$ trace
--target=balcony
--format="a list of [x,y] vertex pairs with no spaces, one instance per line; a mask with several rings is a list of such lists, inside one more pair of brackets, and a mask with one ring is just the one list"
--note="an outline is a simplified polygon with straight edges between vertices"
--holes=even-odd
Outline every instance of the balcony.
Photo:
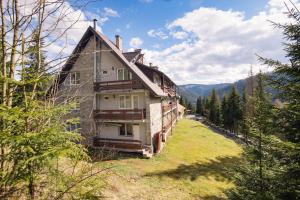
[[108,120],[144,120],[146,117],[146,110],[144,109],[127,109],[125,110],[94,110],[94,117],[95,119]]
[[162,106],[163,113],[164,113],[168,112],[177,107],[177,104],[173,102],[173,103],[165,105]]
[[172,88],[167,86],[163,86],[162,88],[164,92],[169,94],[171,96],[175,96],[176,94],[176,93],[175,89]]
[[116,90],[131,89],[129,90],[136,89],[143,89],[143,84],[138,80],[117,80],[119,81],[114,81],[96,82],[94,84],[94,91],[99,92],[102,90]]
[[122,149],[133,150],[142,150],[142,145],[141,141],[137,140],[130,140],[106,138],[102,138],[94,137],[93,140],[93,144],[95,147],[110,148]]

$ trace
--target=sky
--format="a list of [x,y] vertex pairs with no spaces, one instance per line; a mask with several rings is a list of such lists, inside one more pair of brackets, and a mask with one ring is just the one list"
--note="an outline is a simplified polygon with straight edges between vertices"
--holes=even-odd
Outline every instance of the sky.
[[[286,23],[290,21],[283,12],[287,12],[284,2],[291,6],[288,0],[102,0],[88,5],[83,9],[73,8],[76,13],[81,13],[82,20],[69,34],[71,41],[65,51],[70,53],[85,31],[85,27],[92,24],[92,19],[97,18],[98,29],[113,41],[116,34],[120,35],[123,39],[123,45],[124,51],[131,51],[137,48],[143,49],[147,63],[150,62],[157,66],[178,84],[210,84],[232,82],[247,77],[251,66],[256,74],[261,69],[263,72],[273,70],[257,61],[257,55],[264,57],[277,59],[285,62],[284,52],[282,44],[284,40],[280,30],[274,28],[270,21],[281,23]],[[59,45],[50,47],[49,52],[54,51]],[[292,0],[298,5],[298,0]]]

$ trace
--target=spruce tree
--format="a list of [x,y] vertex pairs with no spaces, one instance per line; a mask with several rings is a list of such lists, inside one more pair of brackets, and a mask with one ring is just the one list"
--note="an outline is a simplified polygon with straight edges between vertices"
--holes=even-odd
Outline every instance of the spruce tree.
[[241,166],[237,166],[237,170],[234,176],[237,187],[229,193],[229,197],[232,199],[274,199],[275,197],[274,193],[276,185],[276,177],[278,164],[278,160],[274,157],[273,153],[279,149],[274,145],[277,141],[271,136],[274,124],[273,123],[273,115],[272,117],[273,108],[271,101],[267,94],[265,93],[263,77],[261,73],[257,77],[257,87],[254,92],[254,116],[250,119],[249,123],[251,126],[249,137],[251,141],[251,144],[245,148],[243,160]]
[[201,96],[200,95],[197,99],[196,108],[196,113],[202,116],[203,116],[204,107],[203,106],[203,101]]
[[259,58],[263,63],[274,68],[274,73],[270,81],[271,85],[277,90],[279,91],[279,96],[283,102],[283,106],[279,107],[275,110],[276,122],[275,126],[277,134],[284,142],[284,143],[279,151],[284,152],[280,168],[282,172],[278,179],[281,184],[280,188],[277,192],[280,198],[291,199],[300,198],[300,188],[299,190],[300,180],[299,175],[300,161],[299,163],[300,147],[299,145],[300,141],[300,56],[299,52],[300,46],[299,40],[300,36],[300,10],[292,3],[290,8],[287,6],[288,10],[287,15],[291,19],[291,23],[281,24],[273,24],[278,28],[282,29],[285,38],[284,49],[289,62],[287,63],[282,63],[276,60],[263,58]]
[[240,97],[238,91],[237,91],[235,86],[232,86],[231,92],[228,97],[228,128],[232,131],[236,133],[238,132],[239,127],[241,119],[241,112],[240,101]]
[[246,142],[248,141],[248,137],[250,129],[250,117],[249,102],[249,98],[246,91],[246,88],[244,88],[242,97],[241,106],[242,115],[241,124],[241,131]]
[[228,120],[228,114],[229,116],[228,109],[228,100],[227,95],[224,95],[222,99],[221,108],[221,118],[222,126],[226,129],[230,128],[229,127]]
[[213,89],[211,95],[209,105],[209,120],[213,123],[217,125],[221,124],[220,123],[220,106],[218,95],[217,96],[216,91],[217,90]]
[[210,101],[209,97],[205,97],[204,99],[203,97],[204,111],[204,116],[207,118],[209,118],[210,106]]

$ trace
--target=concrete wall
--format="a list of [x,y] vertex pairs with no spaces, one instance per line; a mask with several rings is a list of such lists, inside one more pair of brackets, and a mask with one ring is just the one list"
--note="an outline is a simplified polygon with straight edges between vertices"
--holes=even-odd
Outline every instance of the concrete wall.
[[[113,81],[117,80],[117,69],[120,68],[125,68],[124,64],[108,49],[108,47],[103,44],[101,46],[101,56],[100,61],[101,63],[102,64],[97,66],[97,81]],[[103,74],[103,70],[107,72],[107,74]]]
[[[94,58],[91,52],[94,51],[94,46],[93,37],[87,44],[85,48],[78,58],[70,72],[80,72],[80,85],[69,85],[70,76],[67,77],[64,83],[60,85],[58,95],[60,99],[59,102],[63,99],[68,99],[75,96],[79,98],[80,104],[80,111],[76,112],[75,117],[80,117],[80,121],[81,133],[83,135],[88,139],[92,136],[95,131],[93,116],[92,114],[94,102],[94,91],[93,86],[94,76],[93,78],[94,70]],[[89,140],[86,141],[89,142]]]

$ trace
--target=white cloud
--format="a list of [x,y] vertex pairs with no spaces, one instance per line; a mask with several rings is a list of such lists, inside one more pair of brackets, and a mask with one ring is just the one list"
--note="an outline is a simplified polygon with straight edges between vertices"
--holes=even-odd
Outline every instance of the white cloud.
[[166,35],[163,31],[159,30],[156,30],[152,29],[147,32],[147,33],[150,37],[163,39],[163,40],[168,38],[167,33]]
[[104,10],[104,14],[102,15],[109,17],[119,17],[119,15],[117,11],[112,9],[112,8],[105,7]]
[[136,37],[133,37],[130,41],[130,43],[129,43],[132,48],[139,48],[143,43],[143,42],[140,38]]
[[172,36],[184,40],[167,48],[160,50],[146,50],[144,51],[147,62],[151,62],[158,66],[179,84],[192,83],[209,83],[232,82],[247,76],[251,64],[256,72],[260,69],[265,70],[272,70],[260,64],[257,60],[256,54],[266,57],[274,58],[285,61],[284,53],[282,49],[282,38],[281,30],[275,29],[268,20],[283,23],[289,21],[284,13],[285,9],[283,2],[280,0],[269,0],[268,5],[260,12],[256,15],[249,18],[246,18],[243,12],[228,10],[221,10],[214,8],[201,7],[185,14],[184,16],[173,21],[166,26]]
[[179,31],[175,32],[171,32],[171,35],[176,39],[186,39],[188,37],[188,33],[183,31]]

